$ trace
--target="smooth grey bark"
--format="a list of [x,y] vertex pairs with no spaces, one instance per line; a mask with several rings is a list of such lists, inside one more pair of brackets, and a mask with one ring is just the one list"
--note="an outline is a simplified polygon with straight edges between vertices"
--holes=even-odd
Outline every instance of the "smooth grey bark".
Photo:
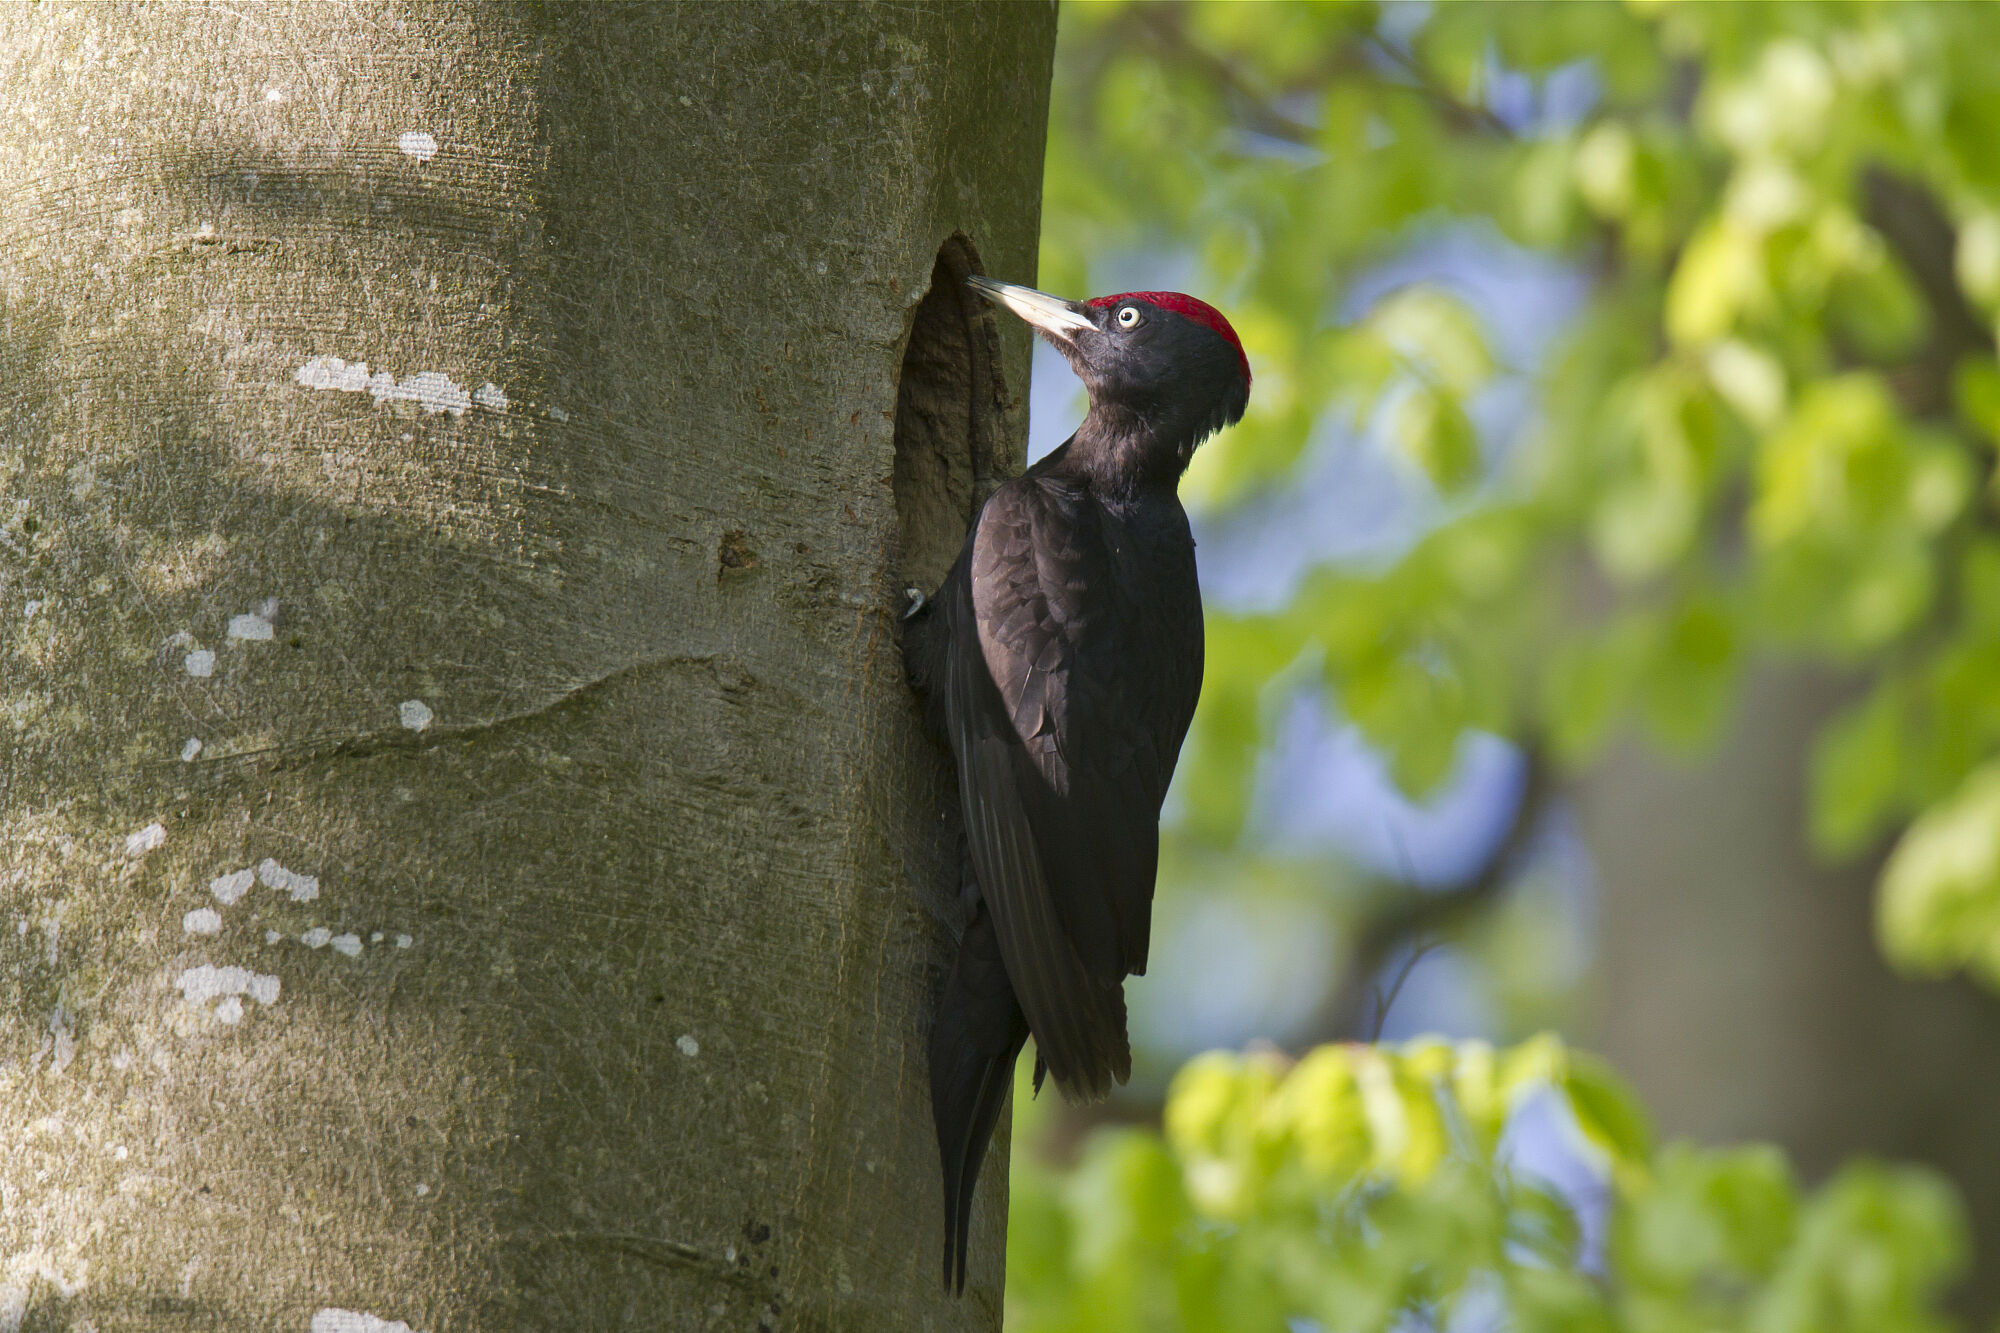
[[1872,934],[1875,862],[1827,867],[1805,845],[1804,771],[1811,740],[1849,691],[1796,669],[1766,666],[1751,677],[1719,751],[1696,764],[1673,764],[1628,746],[1580,784],[1577,807],[1601,883],[1598,1030],[1586,1036],[1629,1075],[1664,1132],[1716,1142],[1775,1140],[1813,1181],[1859,1155],[1930,1163],[1955,1181],[1971,1213],[1979,1253],[1967,1294],[1989,1311],[2000,1289],[2000,1140],[1992,1132],[1992,1108],[2000,1099],[2000,1003],[1968,982],[1931,983],[1898,976],[1888,967]]
[[983,1180],[968,1298],[938,1293],[939,1189],[922,1047],[957,882],[949,769],[920,736],[895,636],[906,545],[916,572],[957,540],[978,487],[1020,454],[1027,341],[944,298],[928,306],[897,465],[898,373],[934,267],[1032,277],[1054,16],[1050,5],[439,6],[238,4],[0,8],[0,783],[0,1328],[363,1330],[344,1310],[425,1330],[998,1328],[1005,1152]]

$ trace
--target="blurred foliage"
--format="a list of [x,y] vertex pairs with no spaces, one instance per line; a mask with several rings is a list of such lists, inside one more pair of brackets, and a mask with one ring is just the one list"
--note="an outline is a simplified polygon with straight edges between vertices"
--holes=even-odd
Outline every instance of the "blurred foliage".
[[[1966,1228],[1951,1189],[1926,1172],[1852,1163],[1817,1191],[1803,1191],[1774,1149],[1656,1148],[1633,1096],[1595,1060],[1543,1037],[1504,1051],[1479,1042],[1321,1046],[1293,1066],[1275,1056],[1204,1055],[1187,1066],[1172,1085],[1161,1133],[1103,1130],[1088,1140],[1076,1169],[1058,1177],[1016,1158],[1008,1259],[1008,1327],[1016,1333],[1409,1331],[1429,1327],[1667,1333],[1912,1333],[1953,1327],[1938,1310],[1942,1288],[1964,1261]],[[1535,1097],[1548,1098],[1611,1183],[1604,1235],[1587,1236],[1569,1200],[1510,1160],[1508,1123]]]
[[[1268,613],[1210,607],[1207,686],[1179,780],[1177,856],[1238,843],[1260,757],[1299,686],[1321,690],[1417,794],[1447,777],[1469,730],[1489,730],[1573,771],[1630,727],[1670,750],[1703,746],[1727,720],[1745,664],[1772,656],[1823,664],[1861,686],[1810,758],[1809,836],[1828,858],[1893,847],[1882,878],[1878,931],[1889,958],[1916,972],[2000,982],[2000,372],[2000,97],[2000,53],[1989,8],[1941,4],[1241,4],[1066,4],[1046,178],[1042,286],[1071,295],[1105,289],[1103,260],[1143,253],[1193,265],[1178,282],[1229,312],[1257,373],[1248,417],[1198,453],[1182,496],[1214,515],[1291,484],[1329,446],[1389,449],[1430,496],[1422,531],[1383,562],[1314,568]],[[1163,1132],[1100,1131],[1062,1175],[1016,1157],[1007,1308],[1013,1330],[1625,1329],[1679,1333],[1939,1329],[1938,1292],[1962,1262],[1965,1232],[1949,1187],[1922,1173],[1855,1163],[1809,1194],[1772,1149],[1655,1148],[1632,1096],[1596,1062],[1539,1039],[1503,1052],[1475,1043],[1321,1047],[1290,1068],[1274,1057],[1202,1056],[1172,1086]],[[1561,264],[1585,284],[1581,310],[1546,352],[1442,282],[1383,288],[1373,274],[1432,239],[1464,231]],[[1604,1173],[1603,1222],[1514,1164],[1506,1127],[1528,1097],[1552,1100]],[[1506,381],[1533,386],[1519,430],[1481,429],[1482,407]]]
[[[1060,292],[1096,291],[1090,258],[1139,252],[1192,256],[1188,285],[1230,312],[1257,371],[1249,416],[1200,451],[1182,489],[1191,506],[1221,509],[1286,484],[1331,431],[1393,446],[1432,488],[1436,521],[1385,570],[1318,569],[1272,614],[1211,613],[1208,684],[1185,764],[1186,835],[1228,846],[1242,825],[1255,760],[1280,712],[1260,702],[1307,666],[1415,793],[1445,777],[1466,729],[1490,729],[1570,768],[1588,762],[1628,724],[1672,749],[1702,745],[1727,718],[1745,662],[1774,654],[1821,662],[1864,681],[1862,696],[1826,728],[1811,764],[1810,836],[1826,856],[1853,856],[1906,829],[1888,864],[1879,920],[1886,952],[1905,967],[2000,982],[2000,546],[1993,458],[2000,416],[1992,321],[2000,308],[2000,98],[2000,54],[1988,8],[1970,5],[1648,3],[1067,5],[1047,174],[1043,285]],[[1532,356],[1443,285],[1413,284],[1358,302],[1355,281],[1434,234],[1465,227],[1566,264],[1589,282],[1585,305],[1555,348]],[[1536,408],[1510,438],[1482,438],[1474,408],[1499,376],[1530,377]]]

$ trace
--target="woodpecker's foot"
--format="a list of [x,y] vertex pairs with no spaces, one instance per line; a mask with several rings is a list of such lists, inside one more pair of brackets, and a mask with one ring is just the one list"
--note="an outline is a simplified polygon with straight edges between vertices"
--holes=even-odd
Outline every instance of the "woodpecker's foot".
[[912,618],[922,611],[928,605],[928,599],[918,588],[910,587],[904,590],[909,603],[901,618],[906,621]]

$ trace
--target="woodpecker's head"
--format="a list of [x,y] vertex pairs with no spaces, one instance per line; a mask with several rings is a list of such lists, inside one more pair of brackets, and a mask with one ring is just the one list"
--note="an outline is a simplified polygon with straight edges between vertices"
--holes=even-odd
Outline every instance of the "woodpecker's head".
[[1186,451],[1213,432],[1240,419],[1246,407],[1252,375],[1241,342],[1222,313],[1196,298],[1173,292],[1130,292],[1073,303],[1026,287],[975,276],[966,281],[983,296],[1020,316],[1062,352],[1086,387],[1093,407],[1128,411],[1164,442]]

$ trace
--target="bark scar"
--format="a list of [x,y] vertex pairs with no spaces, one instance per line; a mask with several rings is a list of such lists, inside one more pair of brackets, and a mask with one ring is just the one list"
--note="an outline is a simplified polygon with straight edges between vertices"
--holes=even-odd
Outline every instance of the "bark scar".
[[[394,750],[430,746],[441,740],[459,740],[534,721],[584,701],[630,677],[658,670],[709,667],[718,693],[726,697],[740,697],[745,691],[770,685],[738,657],[715,653],[670,653],[638,659],[571,686],[543,702],[519,711],[461,723],[432,725],[419,732],[398,725],[337,739],[321,738],[226,753],[194,761],[196,765],[219,764],[272,755],[294,762],[315,762],[328,759],[366,757]],[[149,762],[145,767],[185,767],[181,760]],[[811,708],[805,697],[793,695],[795,702]]]

